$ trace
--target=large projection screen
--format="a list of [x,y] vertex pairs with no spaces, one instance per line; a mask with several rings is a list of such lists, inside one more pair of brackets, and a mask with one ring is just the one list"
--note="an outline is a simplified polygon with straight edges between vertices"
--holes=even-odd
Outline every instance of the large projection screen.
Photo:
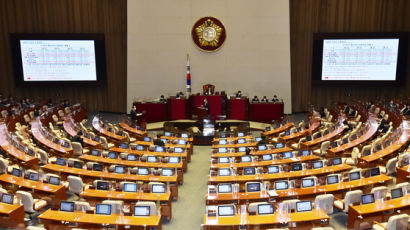
[[312,80],[312,84],[333,85],[343,86],[343,84],[362,84],[366,85],[373,84],[401,84],[405,79],[405,68],[407,56],[407,45],[408,41],[406,33],[338,33],[334,34],[315,34],[313,47]]

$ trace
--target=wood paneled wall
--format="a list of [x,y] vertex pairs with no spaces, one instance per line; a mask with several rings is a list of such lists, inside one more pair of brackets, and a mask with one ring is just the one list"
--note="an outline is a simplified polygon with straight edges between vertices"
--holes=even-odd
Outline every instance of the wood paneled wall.
[[399,87],[386,86],[382,87],[311,87],[311,75],[313,40],[313,33],[320,33],[345,32],[410,32],[410,1],[406,0],[290,0],[291,57],[292,104],[293,112],[304,111],[308,109],[309,104],[324,106],[331,106],[332,102],[353,100],[352,98],[365,100],[381,98],[379,99],[401,98],[410,96],[410,53],[408,50],[407,73],[407,80],[405,84]]
[[[49,98],[56,99],[57,97],[69,99],[71,103],[80,102],[90,111],[100,111],[125,112],[126,108],[127,54],[127,0],[0,0],[0,92],[6,95],[10,94],[19,97],[35,98],[40,100]],[[107,87],[55,87],[45,88],[39,87],[21,88],[15,87],[13,74],[10,41],[10,33],[101,33],[105,35],[107,78]]]

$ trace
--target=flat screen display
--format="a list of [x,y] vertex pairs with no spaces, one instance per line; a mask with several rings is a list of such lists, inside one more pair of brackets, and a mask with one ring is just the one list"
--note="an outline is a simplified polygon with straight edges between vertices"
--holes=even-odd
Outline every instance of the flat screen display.
[[246,186],[246,191],[249,192],[259,192],[261,189],[261,184],[259,183],[248,183]]
[[172,176],[174,171],[172,170],[174,169],[165,168],[163,169],[162,170],[162,176]]
[[237,142],[238,144],[242,144],[246,143],[246,140],[244,138],[240,138],[240,140],[239,138]]
[[268,173],[270,174],[279,173],[279,167],[277,166],[268,166]]
[[358,172],[353,172],[349,174],[349,177],[350,181],[356,180],[360,179],[360,173]]
[[168,160],[169,163],[174,163],[175,164],[179,163],[179,157],[169,157]]
[[57,158],[56,160],[56,164],[61,166],[65,166],[66,163],[64,159],[60,158]]
[[109,204],[97,204],[96,207],[96,214],[105,215],[111,215],[111,205]]
[[137,173],[139,175],[148,175],[149,173],[148,168],[138,168]]
[[181,138],[188,138],[188,134],[186,133],[182,133],[181,136]]
[[362,198],[362,204],[365,204],[374,203],[375,200],[374,195],[375,194],[364,194],[366,195],[362,195],[361,200]]
[[160,146],[155,146],[155,152],[164,152],[164,147]]
[[339,183],[339,179],[337,175],[330,175],[332,176],[328,176],[327,179],[327,184],[334,184]]
[[230,206],[218,206],[218,215],[221,216],[234,216],[234,206],[232,205],[228,205]]
[[135,206],[134,209],[134,216],[150,216],[150,207],[148,206]]
[[218,163],[229,163],[229,158],[227,157],[219,157],[218,159]]
[[275,190],[284,190],[288,189],[288,181],[276,181],[275,184]]
[[228,143],[226,139],[220,139],[219,141],[219,145],[226,145]]
[[251,156],[249,155],[243,155],[245,156],[241,156],[241,162],[251,162],[252,160]]
[[267,149],[266,145],[258,145],[258,151],[263,151]]
[[179,147],[175,147],[174,149],[174,153],[181,153],[185,150],[183,148]]
[[123,166],[115,166],[115,171],[114,169],[115,173],[120,173],[121,174],[125,173],[125,167]]
[[218,175],[221,176],[228,176],[232,173],[231,172],[229,168],[220,168],[218,171]]
[[407,35],[403,33],[341,33],[339,34],[316,34],[314,40],[313,57],[312,82],[325,84],[328,82],[334,83],[353,82],[360,82],[364,84],[371,82],[398,82],[403,80],[404,69],[403,66],[406,60]]
[[218,147],[218,152],[221,153],[227,153],[228,149],[225,147],[220,147],[219,149]]
[[125,183],[124,186],[124,192],[136,192],[137,190],[137,184],[133,183]]
[[136,161],[136,155],[132,154],[128,154],[127,156],[127,160],[130,161]]
[[313,187],[314,185],[314,180],[313,178],[310,178],[306,179],[302,179],[302,188],[304,188]]
[[302,212],[311,211],[312,209],[312,205],[311,201],[300,201],[302,202],[297,202],[296,204],[296,208],[297,212]]
[[154,156],[148,156],[147,161],[148,162],[157,162],[157,158]]
[[256,171],[257,170],[253,167],[247,167],[243,169],[243,174],[246,175],[255,175]]
[[321,161],[317,161],[313,163],[313,168],[316,169],[324,167],[323,166],[323,162]]
[[274,212],[274,208],[273,204],[259,204],[258,207],[258,215],[260,215],[273,214]]
[[37,173],[30,172],[29,175],[29,180],[38,181],[39,179],[39,174]]
[[16,168],[13,168],[12,171],[12,175],[16,177],[20,177],[21,175],[21,170]]
[[98,163],[94,163],[93,166],[93,171],[102,171],[103,169],[103,165]]
[[232,184],[218,184],[218,193],[231,193],[232,191]]
[[74,212],[74,202],[70,202],[62,201],[60,203],[60,211],[69,212]]
[[269,161],[273,159],[271,154],[264,154],[266,155],[262,155],[262,160],[265,161]]
[[2,196],[2,203],[11,204],[13,204],[14,196],[10,194],[3,193]]
[[144,146],[142,145],[137,145],[137,148],[135,148],[139,151],[143,151],[144,150]]
[[165,193],[166,189],[165,190],[165,185],[161,184],[156,184],[152,185],[152,193]]
[[284,160],[285,159],[292,158],[293,156],[292,152],[284,152],[283,155]]
[[97,184],[97,190],[109,190],[109,182],[105,181],[98,181]]
[[50,176],[49,179],[49,183],[53,185],[59,185],[60,183],[60,179],[58,177]]
[[395,188],[397,189],[392,189],[391,192],[391,198],[394,199],[398,198],[403,197],[403,189],[401,188]]
[[246,152],[246,147],[242,146],[238,148],[238,152]]
[[101,83],[105,82],[106,77],[105,52],[104,35],[100,34],[12,34],[11,38],[12,44],[12,51],[14,66],[15,78],[17,85],[23,85],[27,86],[31,85],[64,83],[91,84]]

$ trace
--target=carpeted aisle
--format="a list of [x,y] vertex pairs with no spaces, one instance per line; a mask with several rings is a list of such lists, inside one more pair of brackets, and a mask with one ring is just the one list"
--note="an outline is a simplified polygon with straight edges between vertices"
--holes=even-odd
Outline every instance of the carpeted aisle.
[[192,156],[191,161],[188,165],[188,172],[184,174],[184,184],[178,188],[179,196],[178,201],[172,203],[172,220],[168,223],[163,223],[163,229],[165,230],[200,229],[200,225],[203,223],[203,219],[205,212],[205,196],[207,192],[207,184],[210,164],[211,146],[194,146],[194,153]]

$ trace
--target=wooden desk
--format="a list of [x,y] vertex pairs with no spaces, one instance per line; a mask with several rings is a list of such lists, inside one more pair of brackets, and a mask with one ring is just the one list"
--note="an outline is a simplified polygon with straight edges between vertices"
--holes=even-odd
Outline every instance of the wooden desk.
[[269,131],[262,132],[262,135],[267,136],[272,136],[285,131],[286,130],[287,130],[294,126],[294,123],[287,123],[279,127]]
[[248,142],[241,144],[228,144],[224,145],[214,144],[212,146],[213,149],[216,149],[222,147],[231,148],[248,147],[256,147],[258,143],[259,142],[252,141],[254,142]]
[[53,185],[46,183],[33,181],[26,179],[22,177],[16,177],[12,175],[8,174],[4,174],[0,175],[0,182],[4,184],[8,184],[17,185],[21,187],[22,187],[53,195],[54,198],[58,200],[65,200],[66,198],[66,189],[64,186],[58,185]]
[[[224,216],[210,217],[205,214],[204,219],[204,230],[219,229],[225,227],[231,226],[235,229],[237,229],[241,226],[247,226],[247,229],[264,229],[272,227],[278,226],[283,223],[297,223],[297,224],[309,222],[316,222],[323,220],[329,220],[329,216],[320,209],[314,209],[310,212],[290,213],[280,213],[276,210],[275,214],[267,215],[257,215],[241,214],[237,214],[234,216]],[[309,227],[313,227],[315,225],[313,223],[309,223]]]
[[121,136],[116,134],[112,132],[110,132],[104,128],[100,126],[100,119],[96,116],[95,116],[92,121],[92,125],[95,130],[99,133],[106,136],[107,137],[119,142],[126,142],[126,138],[125,136]]
[[301,143],[302,148],[307,148],[307,149],[312,147],[313,146],[320,144],[323,142],[330,140],[339,135],[343,132],[344,128],[343,122],[342,124],[338,125],[338,127],[333,131],[326,135],[321,137],[322,138],[317,138],[310,141],[308,141]]
[[[189,144],[188,141],[186,145],[182,145],[169,143],[165,143],[164,147],[169,148],[177,147],[186,148],[191,148],[191,144]],[[154,146],[154,144],[151,140],[151,142],[139,141],[135,141],[137,142],[133,142],[138,145],[149,146]]]
[[19,204],[14,204],[12,205],[4,203],[0,203],[0,215],[4,217],[7,217],[8,220],[19,221],[24,221],[25,214],[24,213],[24,206]]
[[297,162],[301,162],[318,160],[321,158],[315,155],[307,155],[309,156],[304,156],[291,158],[283,159],[277,159],[269,161],[257,161],[247,162],[241,163],[243,162],[237,163],[217,163],[211,164],[210,168],[212,169],[225,168],[233,167],[233,168],[254,167],[262,167],[271,165],[284,164],[288,164]]
[[219,142],[220,139],[226,139],[228,142],[233,141],[237,141],[239,139],[254,139],[253,136],[249,135],[242,137],[236,137],[238,136],[232,137],[221,138],[215,137],[213,140],[213,142],[217,142],[215,143]]
[[177,168],[178,170],[178,180],[179,184],[183,184],[183,163],[182,161],[177,164],[170,163],[152,162],[131,161],[119,159],[113,159],[104,157],[88,155],[87,154],[79,157],[79,159],[86,161],[90,161],[97,162],[109,165],[122,165],[130,167],[138,167],[159,168],[173,168],[173,169]]
[[38,117],[36,120],[32,121],[31,128],[32,134],[37,141],[43,145],[54,151],[67,157],[71,157],[73,154],[73,150],[70,148],[66,148],[58,144],[56,144],[50,140],[45,137],[40,130],[41,123]]
[[286,152],[293,151],[293,149],[289,147],[285,146],[284,148],[274,149],[269,149],[261,151],[251,151],[250,155],[257,155],[274,154]]
[[284,104],[282,103],[279,102],[275,103],[250,103],[249,106],[249,121],[268,122],[274,120],[279,120],[283,117],[284,111]]
[[286,190],[276,190],[277,195],[278,193],[278,198],[297,198],[309,196],[315,196],[318,194],[324,194],[329,193],[333,194],[338,193],[343,193],[348,190],[353,190],[368,186],[370,186],[385,183],[388,181],[393,180],[393,178],[385,175],[386,174],[380,174],[382,175],[367,178],[363,178],[359,180],[352,181],[340,182],[336,184],[326,185],[321,185],[313,187],[307,188],[293,188]]
[[81,224],[90,225],[101,228],[103,224],[106,224],[120,226],[126,226],[141,227],[145,226],[148,228],[152,227],[156,227],[158,230],[162,230],[161,215],[145,217],[126,216],[117,214],[105,215],[89,214],[82,212],[74,212],[72,213],[68,212],[56,211],[49,209],[37,217],[46,225],[50,227],[54,225],[59,225],[61,221],[66,221]]
[[275,174],[267,174],[245,175],[223,176],[208,176],[208,183],[211,184],[226,183],[232,182],[241,183],[245,183],[249,181],[271,181],[283,179],[287,179],[304,177],[316,175],[321,175],[340,172],[345,171],[351,170],[353,168],[350,166],[345,164],[341,164],[343,165],[329,166],[318,169],[313,169],[300,171],[284,172],[279,173]]
[[116,147],[109,149],[109,151],[124,153],[135,154],[140,156],[145,155],[157,156],[162,157],[181,157],[189,162],[191,158],[190,159],[190,155],[188,151],[185,151],[181,153],[176,153],[162,152],[158,152],[144,151],[128,149],[124,149]]
[[208,193],[206,196],[206,204],[208,205],[225,204],[230,204],[236,201],[239,204],[243,204],[248,202],[249,200],[249,203],[254,202],[261,202],[265,201],[268,202],[269,200],[269,196],[267,192],[266,191],[262,191],[260,192],[249,192],[251,193],[243,192],[221,193],[213,193],[215,194]]
[[402,132],[402,134],[399,139],[386,148],[367,156],[361,157],[358,160],[358,166],[362,168],[369,167],[377,161],[390,155],[394,153],[400,149],[405,145],[406,145],[409,140],[410,136],[407,127],[407,122],[405,121],[404,120],[403,124],[405,128]]
[[138,130],[137,128],[134,128],[123,122],[122,122],[118,124],[120,125],[119,126],[131,134],[133,134],[139,136],[143,136],[141,137],[147,136],[147,132],[145,131]]
[[[71,115],[67,115],[63,123],[63,127],[66,132],[71,136],[73,137],[78,134],[77,133],[77,132],[73,126],[72,127],[71,120]],[[82,136],[84,144],[88,145],[94,148],[101,148],[101,143],[90,139],[84,136]]]
[[408,182],[409,181],[408,176],[410,176],[410,165],[405,166],[400,168],[397,168],[396,179],[396,183]]
[[[398,214],[395,210],[401,210],[401,214],[407,213],[408,215],[410,212],[410,193],[401,198],[387,200],[381,201],[383,200],[378,200],[374,203],[362,205],[355,206],[351,205],[349,206],[348,215],[348,229],[359,229],[359,225],[365,222],[369,222],[371,227],[374,220],[378,220],[378,222],[387,222],[389,216]],[[388,211],[392,211],[391,215],[385,213]],[[359,219],[359,215],[363,217],[363,219]]]
[[107,190],[86,189],[79,195],[84,198],[88,201],[93,200],[98,200],[98,201],[110,199],[115,200],[123,200],[128,203],[133,203],[136,201],[151,201],[155,202],[159,201],[161,208],[161,214],[167,218],[169,222],[172,217],[171,196],[171,192],[160,194],[153,193],[135,192],[137,193],[130,192],[126,192],[113,190],[105,191]]
[[83,169],[72,168],[67,166],[62,166],[54,164],[48,164],[41,167],[45,170],[50,171],[56,173],[56,172],[63,175],[74,175],[87,177],[93,180],[102,178],[104,179],[120,181],[134,181],[157,182],[161,182],[170,183],[170,187],[173,198],[174,196],[177,200],[178,195],[177,176],[175,173],[173,176],[156,176],[151,174],[147,175],[126,174],[122,174],[112,173],[105,171],[102,172]]
[[327,152],[326,156],[327,158],[332,157],[350,149],[367,141],[377,132],[378,124],[378,123],[373,114],[369,114],[368,124],[369,126],[367,131],[361,136],[356,139],[356,140],[348,142],[349,143],[334,148],[328,149]]
[[15,158],[28,167],[32,168],[30,167],[38,166],[38,159],[37,157],[33,157],[21,151],[12,145],[8,140],[6,135],[7,130],[4,123],[3,125],[0,125],[0,145],[3,150],[9,155]]

